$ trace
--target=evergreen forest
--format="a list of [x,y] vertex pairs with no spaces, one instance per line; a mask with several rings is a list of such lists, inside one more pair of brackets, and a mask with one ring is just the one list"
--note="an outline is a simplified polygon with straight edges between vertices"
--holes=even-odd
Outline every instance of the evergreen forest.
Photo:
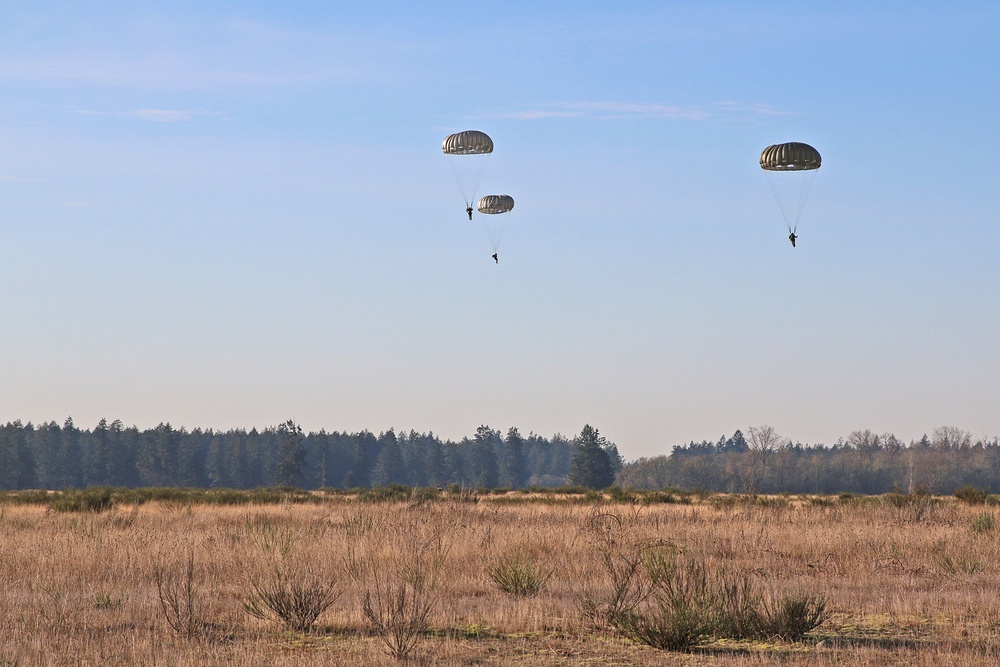
[[504,433],[484,425],[459,441],[443,440],[432,433],[402,432],[304,432],[292,421],[262,429],[221,431],[175,428],[167,422],[146,430],[103,419],[93,429],[79,429],[69,417],[62,424],[9,422],[0,426],[0,489],[63,489],[95,486],[221,488],[295,487],[300,489],[381,487],[393,485],[428,487],[453,485],[481,489],[576,486],[601,489],[613,485],[625,488],[656,490],[668,488],[714,492],[763,493],[846,493],[879,494],[893,491],[947,493],[969,486],[1000,494],[1000,445],[997,438],[976,437],[956,427],[942,427],[916,441],[904,443],[892,435],[858,430],[830,445],[792,443],[767,426],[753,427],[716,440],[662,447],[668,454],[625,462],[614,445],[588,424],[577,436],[522,434],[514,426]]

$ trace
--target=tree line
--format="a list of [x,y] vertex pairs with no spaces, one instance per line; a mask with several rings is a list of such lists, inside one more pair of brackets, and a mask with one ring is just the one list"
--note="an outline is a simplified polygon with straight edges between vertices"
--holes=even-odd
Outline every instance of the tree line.
[[616,447],[587,424],[578,437],[522,435],[515,426],[504,434],[485,425],[478,428],[474,436],[455,442],[427,433],[386,431],[376,435],[368,431],[304,433],[294,421],[263,429],[217,431],[175,428],[167,422],[146,430],[103,419],[92,429],[79,429],[70,417],[62,424],[52,421],[35,425],[16,421],[0,426],[0,489],[61,489],[93,486],[229,488],[240,489],[283,485],[305,489],[375,487],[392,485],[427,486],[459,485],[474,488],[500,488],[551,487],[573,484],[599,489],[611,485],[623,462]]
[[668,487],[715,492],[828,494],[847,493],[869,494],[929,492],[949,494],[963,487],[969,486],[1000,494],[1000,443],[997,438],[975,438],[968,432],[955,427],[940,427],[918,440],[905,443],[890,433],[877,434],[869,430],[858,430],[830,446],[795,443],[780,436],[772,426],[751,426],[746,434],[739,430],[732,436],[675,447],[669,455],[638,459],[623,466],[615,479],[620,486],[641,489],[662,489]]
[[279,485],[304,489],[459,485],[470,489],[578,486],[600,489],[616,484],[625,488],[657,490],[666,488],[743,493],[881,494],[894,491],[948,493],[967,485],[1000,494],[1000,445],[997,438],[976,437],[956,427],[942,427],[916,441],[904,443],[892,434],[858,430],[830,446],[795,443],[779,435],[772,426],[753,426],[716,441],[693,442],[674,447],[670,454],[624,462],[616,447],[588,424],[576,437],[523,435],[513,426],[506,433],[481,425],[474,435],[456,442],[428,433],[386,431],[376,435],[368,431],[304,433],[293,421],[262,429],[220,431],[174,428],[168,422],[146,430],[102,419],[94,429],[79,429],[70,417],[61,424],[53,421],[36,425],[14,421],[0,426],[0,489],[61,489],[93,486],[225,488],[244,489]]

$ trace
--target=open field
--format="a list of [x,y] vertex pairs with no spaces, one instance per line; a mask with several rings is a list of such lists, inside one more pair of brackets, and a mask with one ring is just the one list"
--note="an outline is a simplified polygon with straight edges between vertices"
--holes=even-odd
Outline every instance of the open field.
[[[561,496],[443,496],[436,500],[376,503],[336,495],[314,504],[220,506],[153,502],[99,512],[61,512],[34,505],[4,505],[0,511],[0,665],[243,665],[397,665],[364,609],[389,612],[402,591],[405,612],[426,611],[427,630],[417,631],[409,662],[422,665],[994,665],[1000,663],[1000,510],[994,505],[968,505],[949,498],[753,499],[719,496],[674,503],[641,505]],[[614,548],[624,553],[643,544],[697,558],[709,568],[741,572],[763,591],[776,595],[823,595],[830,616],[802,640],[710,640],[689,652],[662,651],[633,642],[585,611],[587,600],[605,600],[611,584],[604,558]],[[255,593],[308,591],[332,602],[307,633],[247,613]],[[491,574],[511,565],[537,577],[538,594],[515,596],[500,591]]]

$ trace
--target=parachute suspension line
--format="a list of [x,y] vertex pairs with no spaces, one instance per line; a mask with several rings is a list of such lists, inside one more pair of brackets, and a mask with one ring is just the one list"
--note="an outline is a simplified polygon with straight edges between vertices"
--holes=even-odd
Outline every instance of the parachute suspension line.
[[446,156],[467,207],[476,208],[476,192],[479,187],[490,153],[480,155],[450,155]]
[[793,232],[792,226],[785,212],[784,207],[781,206],[782,200],[775,182],[777,179],[773,177],[771,173],[765,172],[766,178],[773,195],[780,208],[784,220],[785,220],[789,233]]
[[498,252],[499,246],[502,240],[505,230],[509,214],[501,214],[499,215],[481,215],[480,218],[484,229],[490,241],[494,252]]
[[803,212],[818,170],[779,171],[765,171],[767,180],[790,233],[795,232],[799,221]]
[[491,153],[488,153],[483,156],[481,160],[476,160],[479,164],[475,172],[472,176],[472,182],[471,191],[467,199],[467,206],[475,208],[476,204],[476,192],[478,191],[484,172],[489,160]]

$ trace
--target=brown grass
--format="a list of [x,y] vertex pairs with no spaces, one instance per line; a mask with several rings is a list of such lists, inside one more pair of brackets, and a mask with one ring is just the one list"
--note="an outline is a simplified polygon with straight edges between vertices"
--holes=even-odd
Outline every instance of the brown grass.
[[[406,582],[430,594],[434,602],[410,662],[426,665],[924,665],[1000,665],[1000,528],[978,532],[971,527],[984,508],[936,498],[920,506],[869,499],[815,503],[803,498],[764,504],[695,500],[690,504],[638,505],[573,503],[572,498],[514,503],[499,495],[472,502],[366,503],[337,497],[316,505],[220,507],[147,504],[100,513],[54,512],[30,505],[0,508],[0,666],[58,665],[396,665],[362,611],[365,595],[380,581]],[[752,572],[762,587],[773,594],[810,593],[825,595],[832,617],[800,643],[716,641],[685,654],[663,652],[632,643],[586,618],[580,601],[602,595],[610,585],[595,538],[595,512],[602,526],[613,525],[623,542],[669,544],[682,553],[698,553],[707,563]],[[250,584],[277,571],[337,583],[338,599],[306,634],[251,617],[243,608]],[[552,572],[537,596],[511,596],[500,592],[490,576],[491,563],[514,553],[527,555]],[[185,577],[193,561],[192,594],[198,602],[190,631],[176,632],[165,615],[157,581],[167,572]]]

